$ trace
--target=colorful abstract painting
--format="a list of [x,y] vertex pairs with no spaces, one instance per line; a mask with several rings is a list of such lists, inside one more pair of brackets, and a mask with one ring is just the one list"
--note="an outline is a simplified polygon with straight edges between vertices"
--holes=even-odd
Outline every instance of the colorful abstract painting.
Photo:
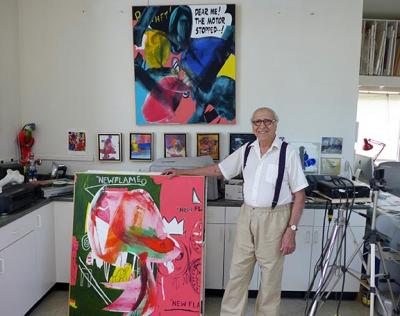
[[164,136],[164,156],[165,158],[176,157],[185,157],[187,156],[186,135],[185,133],[173,134],[165,133]]
[[122,137],[122,133],[112,134],[105,133],[101,134],[98,134],[97,137],[98,161],[103,161],[122,162],[122,143],[121,141]]
[[189,124],[193,123],[214,124],[235,124],[236,120],[235,85],[236,76],[235,59],[235,5],[179,5],[157,6],[132,6],[132,17],[133,27],[136,119],[137,125],[158,124]]
[[176,177],[169,180],[166,176],[122,173],[97,172],[76,174],[74,198],[74,213],[69,302],[69,315],[198,315],[202,314],[203,280],[203,243],[205,196],[205,177]]
[[149,161],[153,160],[152,148],[153,138],[153,133],[130,133],[130,152],[129,154],[130,160],[141,161]]
[[219,160],[219,133],[198,133],[197,136],[197,156],[210,156],[215,160]]
[[70,130],[69,132],[68,130],[68,151],[73,152],[85,152],[86,150],[86,132],[78,131],[74,131]]

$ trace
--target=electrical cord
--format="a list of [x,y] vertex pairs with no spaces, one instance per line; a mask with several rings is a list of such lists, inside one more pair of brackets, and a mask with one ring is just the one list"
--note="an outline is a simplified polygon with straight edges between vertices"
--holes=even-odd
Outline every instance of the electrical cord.
[[[310,284],[309,289],[308,287],[305,297],[306,303],[305,314],[308,308],[308,303],[315,280],[318,274],[319,268],[318,270],[319,266],[322,270],[322,263],[327,251],[328,251],[328,248],[325,249],[325,225],[327,213],[328,209],[332,209],[332,205],[331,201],[327,200],[325,206],[324,216],[322,225],[323,229],[322,233],[321,254],[317,261],[317,262],[314,267],[313,276],[312,282]],[[327,235],[327,239],[329,235],[329,233],[330,221],[329,221]]]
[[[344,288],[346,276],[347,265],[346,261],[347,261],[346,255],[347,257],[347,238],[344,239],[343,261],[343,265],[341,265],[341,267],[343,274],[342,281],[342,285],[339,299],[337,307],[336,314],[339,315],[339,312],[340,308],[343,298]],[[342,182],[346,182],[347,181],[351,184],[353,196],[352,199],[351,207],[350,208],[350,213],[349,210],[349,190],[346,190],[346,219],[344,229],[344,235],[346,235],[347,231],[347,227],[349,222],[355,199],[355,190],[354,183],[351,181],[345,178],[340,178]]]
[[[345,211],[346,211],[344,227],[343,233],[340,240],[333,263],[337,261],[340,252],[344,243],[343,258],[343,265],[340,265],[343,275],[341,291],[339,300],[337,308],[337,315],[339,311],[343,297],[345,278],[347,255],[346,251],[347,245],[346,239],[347,229],[350,218],[353,208],[355,200],[355,190],[353,182],[345,178],[339,177],[341,178],[333,178],[332,181],[336,186],[344,187],[346,195],[346,207]],[[324,235],[326,216],[326,211],[328,203],[326,203],[326,207],[324,216],[322,249],[321,254],[314,268],[314,274],[306,295],[306,302],[305,315],[309,310],[309,299],[314,283],[319,271],[319,266],[322,270],[322,263],[324,259],[329,248],[328,239],[325,246]],[[330,277],[328,276],[333,272],[330,270],[326,278],[320,286],[320,290],[321,289],[325,288]],[[329,220],[327,236],[329,236],[329,230],[330,222],[332,218],[333,214],[332,203],[330,208],[332,212],[330,220],[328,214],[328,222]],[[350,203],[350,198],[349,191],[351,185],[353,195]],[[342,196],[340,195],[339,205],[342,205]],[[315,301],[317,295],[321,294],[317,292],[312,301]],[[350,186],[347,185],[346,182],[350,182]],[[327,266],[332,268],[332,265]]]

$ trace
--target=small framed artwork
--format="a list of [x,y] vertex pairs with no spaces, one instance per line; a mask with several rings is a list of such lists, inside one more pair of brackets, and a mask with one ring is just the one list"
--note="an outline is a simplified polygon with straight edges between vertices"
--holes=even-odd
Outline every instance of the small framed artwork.
[[98,157],[99,161],[122,162],[122,133],[99,133],[97,141],[98,153]]
[[339,175],[341,168],[341,158],[325,157],[321,157],[321,168],[320,173],[324,175]]
[[185,133],[181,133],[173,134],[165,133],[164,136],[164,156],[165,158],[176,157],[186,157],[187,155],[187,150],[186,135]]
[[342,150],[343,138],[339,137],[322,137],[321,146],[321,153],[324,154],[342,154]]
[[153,133],[130,133],[130,142],[129,159],[133,161],[153,161]]
[[86,132],[84,131],[74,130],[70,129],[72,130],[68,130],[68,152],[71,153],[86,153]]
[[254,134],[250,133],[230,133],[229,136],[229,154],[231,154],[232,153],[245,144],[249,142],[251,143],[255,141],[256,140],[256,136]]
[[197,156],[202,156],[207,155],[211,156],[214,160],[219,160],[219,133],[198,133],[197,136]]
[[291,142],[290,145],[292,146],[296,149],[302,164],[303,171],[306,173],[318,173],[318,167],[320,147],[318,143],[296,142]]

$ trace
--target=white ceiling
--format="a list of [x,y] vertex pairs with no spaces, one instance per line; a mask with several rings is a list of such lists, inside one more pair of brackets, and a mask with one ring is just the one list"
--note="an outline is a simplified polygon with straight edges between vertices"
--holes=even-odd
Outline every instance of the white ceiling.
[[400,19],[400,0],[364,0],[363,15],[364,18],[370,18],[391,19]]

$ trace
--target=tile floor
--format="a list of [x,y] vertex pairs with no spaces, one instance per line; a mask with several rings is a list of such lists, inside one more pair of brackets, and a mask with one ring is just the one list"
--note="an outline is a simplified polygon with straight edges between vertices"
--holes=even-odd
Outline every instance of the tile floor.
[[[68,291],[52,291],[28,316],[68,316],[68,307],[67,303],[68,295]],[[301,299],[292,299],[286,298],[282,300],[281,309],[281,316],[293,316],[304,315],[305,302]],[[365,316],[369,315],[369,309],[361,304],[357,299],[353,301],[343,301],[339,316]],[[211,296],[206,298],[206,303],[205,316],[215,316],[219,315],[221,297],[215,297]],[[335,316],[336,312],[337,301],[332,300],[325,303],[316,315]],[[247,315],[253,315],[255,299],[251,298],[249,300]]]

